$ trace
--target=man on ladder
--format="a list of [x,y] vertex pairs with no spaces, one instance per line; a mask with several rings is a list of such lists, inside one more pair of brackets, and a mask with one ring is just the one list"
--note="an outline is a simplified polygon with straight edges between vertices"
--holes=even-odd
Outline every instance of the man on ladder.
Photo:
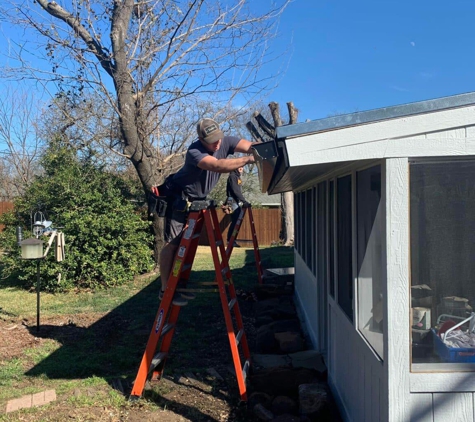
[[[160,300],[162,299],[172,267],[175,255],[180,242],[190,205],[194,201],[204,200],[219,180],[221,173],[227,173],[254,162],[254,156],[248,155],[238,158],[226,158],[235,153],[251,153],[252,142],[238,137],[224,135],[217,122],[206,117],[197,124],[198,139],[190,145],[186,154],[184,166],[176,173],[168,177],[163,185],[159,187],[159,194],[167,197],[168,206],[165,218],[165,232],[164,236],[165,244],[161,251],[159,264],[162,284],[160,296]],[[173,304],[177,306],[183,306],[187,304],[187,300],[194,298],[192,293],[176,292],[173,299]]]

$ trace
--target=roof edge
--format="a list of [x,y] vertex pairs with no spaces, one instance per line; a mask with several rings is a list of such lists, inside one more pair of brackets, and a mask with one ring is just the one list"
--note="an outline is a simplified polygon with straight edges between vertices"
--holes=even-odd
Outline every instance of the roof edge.
[[363,124],[413,115],[466,106],[475,104],[475,92],[469,92],[452,96],[399,105],[335,116],[312,121],[277,127],[276,132],[277,138],[284,138],[306,134],[319,132]]

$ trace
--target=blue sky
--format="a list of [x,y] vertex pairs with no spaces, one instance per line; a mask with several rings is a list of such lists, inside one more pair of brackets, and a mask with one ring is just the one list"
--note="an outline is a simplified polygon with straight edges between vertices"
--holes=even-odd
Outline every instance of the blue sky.
[[[475,91],[475,1],[407,0],[392,1],[386,0],[293,0],[281,17],[279,31],[281,36],[271,45],[276,54],[290,48],[290,53],[282,61],[285,71],[277,88],[264,100],[280,102],[283,119],[287,119],[285,103],[292,100],[299,111],[299,121],[319,119],[332,115],[360,111]],[[255,0],[251,4],[262,12],[276,0]]]
[[273,93],[268,97],[268,101],[280,102],[283,118],[287,119],[285,103],[292,100],[299,111],[299,121],[314,120],[338,113],[349,113],[475,91],[475,1],[405,0],[396,1],[304,0],[294,0],[283,14],[280,24],[280,42],[286,46],[291,43],[292,52],[286,73]]

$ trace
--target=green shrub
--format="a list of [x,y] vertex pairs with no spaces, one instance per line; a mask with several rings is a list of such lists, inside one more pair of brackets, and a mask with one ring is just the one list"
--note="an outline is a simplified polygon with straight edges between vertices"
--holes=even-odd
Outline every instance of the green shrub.
[[151,225],[142,214],[126,198],[128,189],[121,179],[105,172],[95,166],[88,160],[80,160],[73,149],[58,141],[52,142],[42,161],[45,173],[34,181],[27,189],[24,195],[14,202],[14,213],[3,214],[0,220],[7,227],[0,235],[0,245],[4,250],[4,254],[1,258],[3,277],[13,274],[28,285],[33,285],[36,281],[36,262],[20,260],[20,250],[15,239],[15,227],[19,225],[23,226],[24,238],[31,237],[31,227],[32,213],[38,210],[42,211],[48,220],[53,221],[53,227],[58,228],[65,234],[65,260],[59,263],[55,261],[53,247],[41,265],[42,288],[51,291],[67,290],[73,287],[92,288],[116,286],[130,280],[135,275],[150,271],[153,267]]

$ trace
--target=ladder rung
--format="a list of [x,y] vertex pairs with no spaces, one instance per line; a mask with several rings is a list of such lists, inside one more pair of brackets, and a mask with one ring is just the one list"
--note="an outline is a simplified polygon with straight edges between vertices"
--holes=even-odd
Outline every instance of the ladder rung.
[[176,289],[177,292],[182,292],[182,291],[186,292],[195,293],[214,293],[219,292],[219,289],[207,288],[187,288],[185,289]]
[[249,370],[250,366],[250,362],[249,360],[245,360],[247,361],[245,362],[242,370],[243,377],[243,381],[245,384],[246,380]]
[[222,269],[221,272],[223,275],[229,271],[229,267],[226,267]]
[[192,237],[192,239],[195,239],[200,237],[201,233],[195,233]]
[[240,340],[242,336],[244,333],[244,329],[241,329],[236,336],[236,345],[238,346],[240,342]]
[[166,358],[167,354],[168,353],[162,352],[160,352],[156,354],[152,360],[151,365],[150,363],[149,373],[155,369],[160,363],[161,362]]
[[162,330],[161,335],[162,336],[163,336],[168,332],[175,327],[175,324],[170,323],[166,323],[168,324],[165,324]]
[[221,240],[219,240],[214,243],[218,246],[221,246],[223,243],[223,241]]
[[191,268],[192,264],[184,264],[182,268],[182,272],[183,272]]
[[229,302],[228,306],[230,311],[231,309],[232,311],[232,309],[236,303],[238,301],[236,300],[238,299],[234,298]]

